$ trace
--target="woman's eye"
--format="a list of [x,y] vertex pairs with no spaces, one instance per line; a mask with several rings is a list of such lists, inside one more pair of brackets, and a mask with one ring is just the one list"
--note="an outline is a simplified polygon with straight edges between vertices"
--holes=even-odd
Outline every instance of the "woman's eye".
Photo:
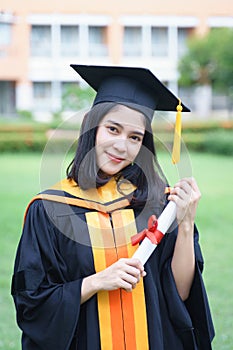
[[142,140],[142,138],[137,135],[133,135],[132,134],[131,139],[136,142],[141,142]]
[[118,131],[116,127],[114,126],[109,126],[107,127],[110,132],[113,133],[117,133]]

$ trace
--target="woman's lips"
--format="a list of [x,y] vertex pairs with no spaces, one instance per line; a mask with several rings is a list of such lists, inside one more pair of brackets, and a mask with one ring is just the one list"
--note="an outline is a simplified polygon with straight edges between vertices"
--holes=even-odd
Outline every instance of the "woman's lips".
[[124,159],[125,158],[121,158],[107,152],[106,151],[107,156],[113,161],[117,163],[119,163],[123,161]]

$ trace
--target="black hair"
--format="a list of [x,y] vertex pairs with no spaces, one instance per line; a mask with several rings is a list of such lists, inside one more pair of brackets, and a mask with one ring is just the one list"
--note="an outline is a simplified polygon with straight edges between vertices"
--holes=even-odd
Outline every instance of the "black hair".
[[[129,181],[137,187],[131,202],[132,205],[140,206],[151,200],[155,202],[164,204],[165,199],[164,190],[167,182],[162,170],[158,162],[154,144],[153,134],[150,122],[146,116],[145,118],[146,123],[145,132],[141,148],[133,164],[129,165],[123,169],[120,173],[115,175],[115,178],[120,181]],[[99,123],[104,116],[120,104],[105,102],[94,106],[84,117],[79,136],[76,153],[74,158],[67,169],[67,175],[68,179],[73,179],[82,189],[97,188],[106,184],[111,177],[102,173],[98,168],[96,160],[95,145],[96,135]]]

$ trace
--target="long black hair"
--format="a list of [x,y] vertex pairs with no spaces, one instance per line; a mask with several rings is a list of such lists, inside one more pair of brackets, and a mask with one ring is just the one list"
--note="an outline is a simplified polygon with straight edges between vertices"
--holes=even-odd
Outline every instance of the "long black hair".
[[[82,189],[97,188],[107,183],[111,177],[103,173],[98,168],[96,160],[95,143],[98,126],[102,118],[109,112],[120,105],[110,102],[105,102],[94,106],[84,117],[79,136],[76,153],[74,158],[67,169],[67,177],[74,180]],[[122,178],[129,181],[137,187],[131,202],[132,205],[142,205],[151,200],[155,202],[163,204],[165,200],[164,191],[167,182],[162,170],[158,162],[154,144],[153,135],[150,122],[145,116],[146,127],[141,148],[133,164],[129,165],[121,170],[120,174],[115,175],[116,179],[122,181]]]

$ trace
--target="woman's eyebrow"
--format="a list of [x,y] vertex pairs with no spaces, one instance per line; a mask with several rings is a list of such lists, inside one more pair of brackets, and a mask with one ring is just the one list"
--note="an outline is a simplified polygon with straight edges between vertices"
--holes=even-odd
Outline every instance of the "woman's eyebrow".
[[[110,123],[115,125],[123,129],[123,125],[115,121],[111,120],[107,120],[106,119],[105,124],[108,123]],[[144,133],[139,131],[132,131],[133,134],[138,134],[136,135],[144,136]]]
[[113,124],[119,127],[123,128],[123,126],[119,123],[115,121],[108,119],[110,120],[106,120],[104,124],[109,123]]

